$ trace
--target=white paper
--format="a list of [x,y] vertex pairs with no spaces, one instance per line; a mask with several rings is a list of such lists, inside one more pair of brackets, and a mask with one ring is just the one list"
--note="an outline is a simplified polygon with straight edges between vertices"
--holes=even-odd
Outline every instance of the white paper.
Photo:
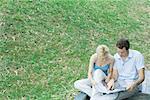
[[112,90],[108,90],[106,86],[106,84],[105,86],[102,82],[102,84],[95,85],[97,86],[95,87],[99,92],[108,94],[113,93],[114,93],[122,91],[126,91],[127,90],[123,87],[120,87],[119,85],[114,88],[116,89]]

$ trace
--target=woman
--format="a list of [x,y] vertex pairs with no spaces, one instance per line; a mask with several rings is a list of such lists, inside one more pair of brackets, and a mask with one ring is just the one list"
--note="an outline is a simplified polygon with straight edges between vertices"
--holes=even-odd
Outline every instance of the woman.
[[76,88],[85,93],[89,96],[91,97],[98,93],[100,93],[99,90],[103,86],[107,86],[107,84],[109,81],[112,75],[112,69],[114,61],[114,59],[112,55],[110,54],[109,49],[106,45],[99,45],[96,50],[96,53],[91,56],[89,64],[88,77],[89,78],[85,79],[79,80],[74,83],[75,88]]

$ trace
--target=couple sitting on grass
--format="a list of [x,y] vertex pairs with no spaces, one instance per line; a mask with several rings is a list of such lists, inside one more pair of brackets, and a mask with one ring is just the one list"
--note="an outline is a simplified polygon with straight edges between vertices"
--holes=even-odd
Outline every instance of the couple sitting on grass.
[[[130,49],[129,50],[130,45],[128,40],[123,38],[119,40],[116,42],[117,52],[114,56],[114,57],[110,54],[109,49],[106,45],[99,45],[96,50],[96,53],[91,56],[89,66],[88,74],[88,78],[86,79],[77,80],[74,84],[75,88],[87,94],[90,98],[90,100],[120,100],[125,99],[130,97],[136,93],[139,92],[140,85],[144,80],[145,76],[144,75],[144,58],[142,54],[138,51]],[[104,88],[109,91],[111,91],[115,90],[117,86],[124,88],[125,90],[123,91],[111,93],[107,93],[103,92],[104,90]]]

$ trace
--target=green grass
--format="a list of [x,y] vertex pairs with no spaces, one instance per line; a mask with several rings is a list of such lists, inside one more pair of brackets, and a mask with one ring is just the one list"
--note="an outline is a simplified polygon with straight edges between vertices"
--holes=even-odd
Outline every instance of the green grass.
[[77,91],[73,86],[74,81],[83,78],[87,77],[87,72],[89,57],[95,52],[95,48],[100,44],[105,44],[109,46],[112,54],[116,53],[115,45],[116,41],[120,38],[125,37],[130,39],[132,48],[140,51],[144,56],[146,65],[150,64],[150,39],[149,41],[150,35],[150,0],[19,0],[0,0],[0,10],[1,8],[0,17],[0,99],[4,100],[5,99],[24,99],[31,100],[29,99],[50,100],[72,100]]

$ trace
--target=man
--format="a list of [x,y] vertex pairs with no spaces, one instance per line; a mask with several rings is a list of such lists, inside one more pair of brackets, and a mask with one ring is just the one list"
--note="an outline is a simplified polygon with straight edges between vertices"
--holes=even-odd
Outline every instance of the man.
[[119,100],[127,98],[133,95],[137,92],[139,91],[140,84],[144,81],[145,76],[144,71],[144,59],[143,55],[139,52],[138,51],[129,49],[130,47],[129,41],[126,39],[119,39],[121,40],[117,41],[116,48],[117,46],[117,52],[119,52],[114,55],[115,61],[115,62],[113,70],[113,77],[109,83],[108,85],[109,89],[113,88],[114,86],[114,82],[117,81],[121,86],[126,88],[127,91],[125,92],[118,93],[118,95],[117,99]]
[[139,87],[142,82],[143,82],[145,77],[144,72],[144,58],[142,54],[138,51],[130,49],[129,50],[130,46],[129,41],[126,39],[119,39],[121,40],[117,41],[116,48],[117,46],[117,53],[114,55],[115,61],[113,69],[113,74],[112,78],[107,85],[108,85],[108,89],[113,89],[115,85],[115,83],[117,83],[122,87],[126,88],[126,91],[112,94],[100,95],[94,95],[96,96],[90,99],[93,100],[120,100],[125,99],[130,97],[139,91]]

